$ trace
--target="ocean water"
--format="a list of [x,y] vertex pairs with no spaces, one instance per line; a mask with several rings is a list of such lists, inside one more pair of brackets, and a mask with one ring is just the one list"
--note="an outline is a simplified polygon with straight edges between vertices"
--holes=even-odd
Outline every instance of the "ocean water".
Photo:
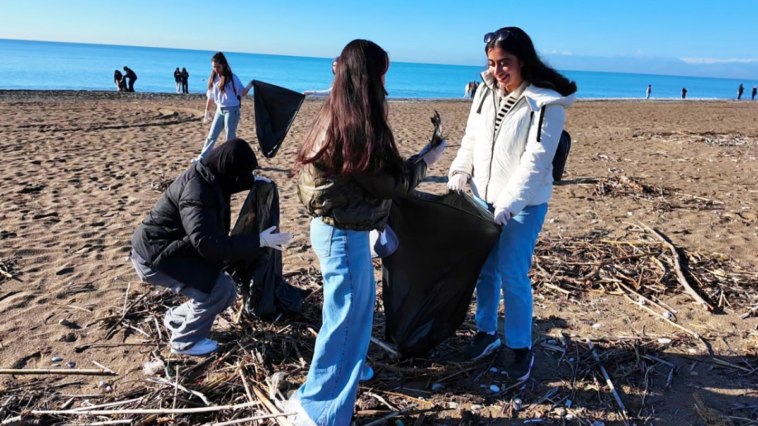
[[[0,39],[0,89],[63,90],[115,90],[113,83],[113,71],[127,65],[139,75],[134,89],[139,92],[176,92],[172,73],[176,67],[186,67],[190,75],[189,86],[190,93],[204,93],[210,71],[210,59],[214,52],[195,50],[9,40]],[[748,98],[754,82],[724,79],[574,71],[564,73],[578,83],[578,98],[644,98],[647,85],[653,84],[653,99],[680,98],[682,86],[688,88],[688,98],[707,99],[734,99],[740,82],[746,84],[743,99]],[[331,59],[236,53],[228,53],[227,57],[233,70],[243,82],[256,79],[298,91],[327,89],[331,81]],[[391,98],[463,98],[465,83],[478,79],[485,64],[483,57],[482,66],[455,66],[393,62],[387,76],[387,90]]]

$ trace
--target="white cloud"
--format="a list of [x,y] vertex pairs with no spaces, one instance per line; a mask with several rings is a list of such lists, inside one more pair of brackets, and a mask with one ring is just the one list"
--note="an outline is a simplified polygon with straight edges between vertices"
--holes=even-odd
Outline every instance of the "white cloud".
[[758,63],[758,59],[752,58],[734,58],[728,59],[706,58],[679,58],[684,62],[688,64],[706,64],[729,63]]
[[561,55],[572,55],[572,52],[570,51],[563,51],[562,50]]

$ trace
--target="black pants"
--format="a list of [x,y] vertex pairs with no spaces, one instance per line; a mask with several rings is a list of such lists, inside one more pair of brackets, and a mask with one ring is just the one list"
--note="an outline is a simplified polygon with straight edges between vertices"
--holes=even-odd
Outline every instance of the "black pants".
[[182,92],[186,94],[188,94],[188,81],[184,80],[182,82]]
[[136,82],[137,78],[133,78],[125,77],[126,81],[126,91],[129,92],[134,92],[134,83]]

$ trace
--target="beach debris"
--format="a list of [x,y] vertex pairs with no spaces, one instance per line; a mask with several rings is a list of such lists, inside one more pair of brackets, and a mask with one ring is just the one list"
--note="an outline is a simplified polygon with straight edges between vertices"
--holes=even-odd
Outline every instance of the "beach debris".
[[522,400],[519,398],[514,398],[512,401],[512,405],[515,411],[520,411],[522,407]]
[[51,359],[52,362],[59,362],[63,361],[63,358],[59,357],[56,356]]
[[573,421],[574,419],[574,415],[570,413],[566,413],[564,417],[566,421]]
[[445,386],[439,383],[434,383],[433,385],[432,383],[431,389],[434,391],[439,391],[445,389]]
[[143,374],[148,377],[161,375],[165,369],[165,365],[164,361],[160,359],[157,359],[152,361],[148,361],[143,364]]
[[496,385],[491,385],[489,388],[490,391],[495,393],[500,392],[500,388]]
[[484,406],[480,404],[473,404],[472,406],[471,404],[471,409],[474,410],[480,410],[484,408]]
[[66,363],[66,366],[69,368],[74,368],[76,365],[76,363],[72,361],[70,361]]
[[599,323],[596,323],[592,325],[592,328],[598,329],[602,327],[603,326]]
[[669,338],[659,338],[658,341],[661,344],[669,344],[673,341]]
[[494,367],[492,367],[491,369],[490,367],[490,372],[496,373],[498,372],[498,368]]

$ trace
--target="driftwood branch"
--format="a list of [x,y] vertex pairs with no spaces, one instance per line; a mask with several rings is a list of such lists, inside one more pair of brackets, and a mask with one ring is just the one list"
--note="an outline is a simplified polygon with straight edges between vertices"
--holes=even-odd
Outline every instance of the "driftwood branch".
[[8,374],[17,375],[116,375],[112,371],[108,371],[99,369],[0,369],[0,375]]
[[628,413],[626,408],[621,399],[610,377],[602,363],[601,359],[595,350],[595,348],[591,341],[588,338],[586,341],[595,361],[599,364],[599,367],[605,379],[607,384],[611,390],[614,397],[621,410],[625,423],[628,424]]
[[714,307],[712,306],[697,293],[689,283],[684,274],[680,260],[679,253],[674,244],[672,243],[660,233],[652,228],[640,222],[639,226],[653,234],[667,246],[671,252],[678,281],[685,289],[689,295],[693,297],[696,301],[702,305],[708,310],[712,312],[714,311]]

